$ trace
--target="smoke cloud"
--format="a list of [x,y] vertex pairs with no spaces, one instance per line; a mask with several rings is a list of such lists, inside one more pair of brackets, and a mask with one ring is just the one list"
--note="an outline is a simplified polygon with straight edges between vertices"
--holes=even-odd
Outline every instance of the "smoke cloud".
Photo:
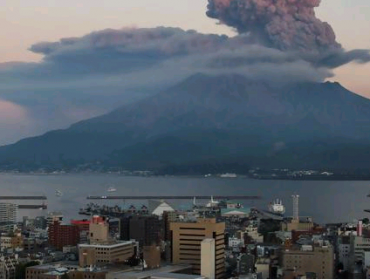
[[207,15],[212,18],[220,20],[220,22],[235,28],[240,34],[244,33],[248,33],[256,42],[282,50],[307,51],[317,50],[318,51],[340,48],[340,46],[336,41],[336,37],[332,28],[329,24],[318,19],[315,14],[314,8],[319,7],[321,0],[209,0]]

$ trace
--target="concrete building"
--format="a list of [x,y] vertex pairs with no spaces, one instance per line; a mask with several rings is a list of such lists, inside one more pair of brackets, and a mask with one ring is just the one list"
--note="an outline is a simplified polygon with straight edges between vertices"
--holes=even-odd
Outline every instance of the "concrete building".
[[10,203],[0,203],[0,231],[7,231],[14,230],[15,225],[17,221],[17,213],[18,207],[16,204]]
[[157,269],[145,270],[134,270],[114,272],[110,272],[106,277],[108,279],[201,279],[201,276],[197,276],[190,274],[192,273],[192,269],[191,265],[167,265]]
[[0,250],[3,251],[7,249],[11,249],[22,248],[23,246],[23,240],[22,236],[20,232],[17,232],[10,236],[8,235],[1,235],[0,238]]
[[204,239],[201,243],[201,276],[208,279],[213,279],[216,277],[215,273],[216,269],[216,258],[215,243],[215,239],[211,238],[207,238],[209,239]]
[[161,238],[161,232],[162,224],[157,216],[151,215],[153,216],[135,216],[130,219],[129,224],[129,239],[133,239],[139,242],[140,247],[154,245],[152,244],[158,245]]
[[19,264],[18,255],[12,255],[14,256],[10,256],[4,257],[5,256],[0,257],[0,279],[15,279],[16,266]]
[[239,275],[247,275],[254,272],[255,270],[255,256],[251,254],[244,254],[238,257],[238,264],[237,268]]
[[225,272],[225,262],[224,258],[225,252],[225,241],[224,237],[225,227],[225,223],[217,223],[215,218],[210,219],[198,219],[197,222],[175,222],[170,224],[172,247],[172,262],[175,264],[191,264],[193,267],[193,274],[201,274],[201,242],[205,239],[211,238],[215,240],[215,278],[222,278]]
[[355,262],[364,261],[363,256],[364,251],[370,251],[370,238],[366,238],[362,236],[358,236],[352,235],[350,237],[350,253],[349,251],[350,257],[350,265],[354,265]]
[[93,216],[93,217],[90,224],[89,225],[89,240],[91,244],[97,243],[106,242],[109,240],[109,225],[107,219],[103,217],[97,216]]
[[30,267],[26,268],[26,279],[61,279],[66,277],[69,279],[104,279],[108,271],[98,268],[90,268],[86,269],[84,268],[80,268],[77,263],[73,262],[55,262],[53,263],[43,264]]
[[46,219],[47,220],[47,224],[48,226],[52,224],[57,221],[57,222],[61,223],[63,220],[63,214],[60,212],[52,212],[48,213],[48,215]]
[[48,234],[48,241],[50,245],[57,249],[61,251],[62,250],[64,246],[69,246],[67,245],[76,246],[79,242],[79,228],[73,225],[64,225],[62,224],[58,221],[54,221],[54,223],[49,225]]
[[106,244],[78,244],[79,258],[79,263],[81,267],[85,267],[90,266],[118,263],[122,263],[128,259],[134,256],[137,252],[136,243],[132,241],[124,241],[122,242]]
[[342,264],[343,264],[343,266],[344,270],[348,271],[350,267],[350,237],[348,236],[340,236],[338,239],[338,247],[337,245],[338,251],[338,262]]
[[289,271],[294,270],[297,275],[305,276],[308,273],[314,273],[318,279],[333,279],[334,275],[334,253],[333,249],[330,245],[328,246],[316,247],[307,245],[296,248],[286,249],[282,254],[282,264],[284,271]]

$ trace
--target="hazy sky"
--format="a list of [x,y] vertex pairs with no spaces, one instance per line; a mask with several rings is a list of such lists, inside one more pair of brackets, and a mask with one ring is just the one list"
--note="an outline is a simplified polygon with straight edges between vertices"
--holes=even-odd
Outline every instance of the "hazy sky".
[[[216,25],[216,21],[209,19],[205,15],[207,0],[137,0],[133,1],[125,0],[109,0],[105,1],[97,0],[29,0],[25,1],[17,0],[3,0],[0,9],[0,62],[13,61],[38,61],[41,57],[26,50],[34,42],[58,40],[63,37],[81,36],[92,31],[107,28],[119,28],[127,26],[150,27],[163,25],[192,29],[207,33],[222,33],[233,34],[228,27]],[[370,48],[370,0],[323,0],[321,6],[317,11],[320,18],[328,22],[334,27],[339,41],[346,49],[359,48]],[[370,65],[364,66],[347,65],[336,71],[337,75],[336,79],[354,91],[370,97]]]

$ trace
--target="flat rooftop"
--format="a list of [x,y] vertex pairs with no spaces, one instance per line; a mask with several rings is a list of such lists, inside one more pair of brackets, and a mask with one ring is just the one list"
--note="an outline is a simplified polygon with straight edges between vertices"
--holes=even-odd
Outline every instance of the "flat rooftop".
[[111,274],[109,278],[116,279],[171,279],[201,279],[201,276],[197,275],[185,274],[177,273],[175,272],[180,272],[184,270],[191,270],[193,266],[189,265],[167,265],[169,266],[164,266],[157,269],[154,269],[142,271],[130,271],[116,272]]

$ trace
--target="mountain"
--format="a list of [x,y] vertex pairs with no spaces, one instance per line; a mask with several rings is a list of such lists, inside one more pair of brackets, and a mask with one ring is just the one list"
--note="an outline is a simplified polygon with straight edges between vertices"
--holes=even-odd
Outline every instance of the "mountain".
[[52,131],[41,136],[24,139],[12,145],[0,147],[0,167],[9,168],[52,166],[71,166],[99,161],[106,166],[118,166],[130,169],[141,169],[166,170],[208,166],[213,164],[211,168],[222,169],[224,165],[234,170],[239,166],[245,170],[248,166],[289,167],[320,167],[355,168],[369,165],[365,159],[370,150],[370,100],[350,92],[337,83],[305,83],[286,86],[273,86],[263,82],[251,81],[240,75],[209,76],[202,74],[196,74],[181,83],[158,94],[129,105],[123,106],[108,114],[74,124],[69,129]]

